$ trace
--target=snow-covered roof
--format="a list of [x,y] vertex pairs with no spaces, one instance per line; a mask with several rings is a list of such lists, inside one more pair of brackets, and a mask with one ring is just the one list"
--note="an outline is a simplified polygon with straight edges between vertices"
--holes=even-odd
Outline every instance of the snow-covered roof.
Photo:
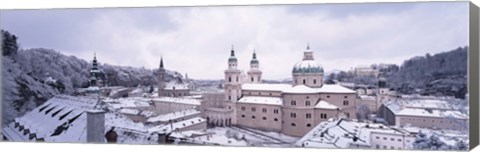
[[107,99],[106,102],[108,104],[114,108],[114,109],[129,108],[137,108],[150,107],[150,99],[146,98],[138,97],[132,97],[128,98],[124,98],[112,99]]
[[136,94],[143,93],[143,89],[139,88],[137,88],[133,89],[130,93],[132,94]]
[[464,119],[468,119],[468,115],[462,114],[462,113],[458,111],[448,110],[435,110],[419,109],[407,108],[403,108],[405,109],[396,112],[396,115],[411,116],[417,116],[430,117],[449,118]]
[[399,116],[418,116],[427,117],[448,118],[465,119],[469,119],[469,116],[455,109],[453,105],[445,101],[437,100],[397,100],[391,101],[383,104],[394,113]]
[[[11,141],[35,141],[39,139],[42,139],[47,142],[86,142],[86,111],[93,109],[97,102],[98,99],[86,97],[75,97],[62,95],[58,95],[50,99],[46,102],[38,107],[27,113],[21,117],[15,118],[14,122],[7,125],[2,128],[4,135]],[[136,137],[136,142],[128,142],[134,137],[128,137],[124,134],[119,134],[119,143],[155,143],[155,136],[148,138],[152,135],[146,133],[145,127],[140,123],[135,123],[123,115],[110,111],[105,114],[105,132],[113,125],[118,132],[133,132],[138,135]],[[28,129],[30,133],[24,134],[24,130]]]
[[161,115],[154,117],[148,119],[147,122],[168,122],[170,120],[174,120],[189,116],[195,115],[200,113],[201,112],[195,109],[186,109],[188,110],[179,111],[171,113],[166,113],[168,114]]
[[119,112],[123,114],[138,115],[140,114],[140,110],[134,109],[120,109]]
[[375,96],[360,95],[359,97],[361,100],[370,101],[376,101]]
[[179,129],[187,127],[201,123],[205,122],[206,120],[200,117],[197,117],[175,123],[169,124],[161,125],[150,128],[148,130],[149,133],[169,133],[176,130],[177,129]]
[[319,90],[314,88],[309,87],[304,85],[296,85],[296,86],[288,88],[288,89],[283,90],[283,93],[302,94],[309,93],[319,93]]
[[291,86],[290,84],[270,84],[252,83],[246,83],[242,85],[242,90],[246,90],[263,91],[277,91],[279,92],[292,87]]
[[187,90],[189,89],[189,85],[188,84],[178,80],[173,79],[173,80],[168,82],[165,84],[165,88],[163,89],[168,90]]
[[201,104],[201,100],[197,99],[188,98],[176,97],[160,97],[158,98],[153,98],[152,101],[155,102],[169,102],[185,104],[195,105],[199,105]]
[[[320,123],[316,126],[303,137],[295,143],[296,146],[300,146],[322,148],[348,148],[352,145],[358,145],[367,147],[371,147],[371,132],[394,134],[401,135],[407,135],[410,133],[397,128],[392,128],[385,126],[381,124],[369,123],[365,123],[350,121],[342,119],[337,120],[331,119],[329,121],[325,121]],[[358,139],[355,142],[354,138]]]
[[245,96],[238,100],[238,103],[247,103],[258,104],[275,105],[282,105],[283,99],[280,97],[273,97],[255,96]]
[[[249,144],[244,140],[238,140],[234,138],[226,136],[227,132],[232,132],[232,129],[223,127],[215,127],[217,128],[212,128],[205,130],[193,130],[178,132],[173,132],[170,136],[175,138],[186,139],[186,142],[195,144],[210,145],[234,146],[246,146]],[[251,139],[247,135],[246,139],[247,138]]]
[[318,102],[316,106],[315,107],[315,108],[324,109],[339,109],[338,107],[325,101],[321,100],[322,101]]
[[325,84],[320,88],[318,88],[318,91],[322,93],[356,93],[356,91],[350,89],[342,86],[341,85],[333,84]]

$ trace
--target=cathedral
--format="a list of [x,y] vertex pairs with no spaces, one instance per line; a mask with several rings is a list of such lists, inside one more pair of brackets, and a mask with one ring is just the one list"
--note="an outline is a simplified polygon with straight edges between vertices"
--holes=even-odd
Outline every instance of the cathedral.
[[[284,134],[297,137],[301,137],[318,124],[331,118],[349,118],[356,115],[356,92],[352,90],[336,84],[324,84],[324,68],[314,60],[314,52],[308,45],[303,55],[303,59],[295,64],[292,69],[292,76],[293,80],[292,84],[270,84],[262,83],[262,72],[260,68],[260,62],[255,51],[253,53],[250,62],[250,68],[245,76],[238,67],[238,60],[232,47],[228,61],[228,67],[223,74],[225,75],[224,100],[229,110],[231,110],[230,115],[222,124],[242,126],[247,127],[270,131],[280,132]],[[207,120],[211,121],[212,114],[206,116]]]

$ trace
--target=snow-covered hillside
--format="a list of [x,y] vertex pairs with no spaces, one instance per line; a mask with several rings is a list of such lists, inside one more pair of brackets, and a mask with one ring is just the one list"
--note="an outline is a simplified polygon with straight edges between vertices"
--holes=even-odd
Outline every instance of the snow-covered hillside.
[[[78,58],[74,56],[66,56],[54,50],[48,49],[37,48],[35,49],[19,50],[14,54],[10,56],[4,56],[2,62],[4,68],[2,68],[3,97],[2,101],[3,113],[3,123],[9,122],[12,118],[23,115],[26,112],[41,104],[56,94],[72,94],[76,88],[87,87],[88,83],[89,70],[92,66],[90,62]],[[102,75],[107,85],[114,86],[121,86],[132,87],[140,85],[148,86],[157,84],[157,70],[141,68],[116,66],[105,64],[100,64],[100,68],[104,75]],[[174,71],[167,71],[166,81],[171,79],[176,75],[182,78],[182,75]]]

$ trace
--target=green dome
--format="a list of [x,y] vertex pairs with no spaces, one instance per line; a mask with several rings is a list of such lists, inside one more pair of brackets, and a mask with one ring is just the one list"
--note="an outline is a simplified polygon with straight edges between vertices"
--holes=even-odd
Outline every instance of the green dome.
[[250,64],[259,64],[259,61],[256,59],[252,59],[250,62]]
[[228,60],[228,62],[237,62],[237,58],[235,57],[230,57]]
[[316,61],[310,60],[303,60],[305,61],[301,61],[295,64],[292,70],[292,73],[316,73],[323,74],[324,72],[324,71],[323,67],[315,62]]

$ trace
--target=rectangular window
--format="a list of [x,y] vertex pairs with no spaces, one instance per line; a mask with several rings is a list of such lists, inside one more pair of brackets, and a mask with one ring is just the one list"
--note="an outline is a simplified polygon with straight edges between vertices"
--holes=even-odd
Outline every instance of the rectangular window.
[[312,116],[311,113],[306,113],[306,117],[307,119],[311,119]]
[[291,117],[292,118],[296,118],[296,113],[290,113]]

